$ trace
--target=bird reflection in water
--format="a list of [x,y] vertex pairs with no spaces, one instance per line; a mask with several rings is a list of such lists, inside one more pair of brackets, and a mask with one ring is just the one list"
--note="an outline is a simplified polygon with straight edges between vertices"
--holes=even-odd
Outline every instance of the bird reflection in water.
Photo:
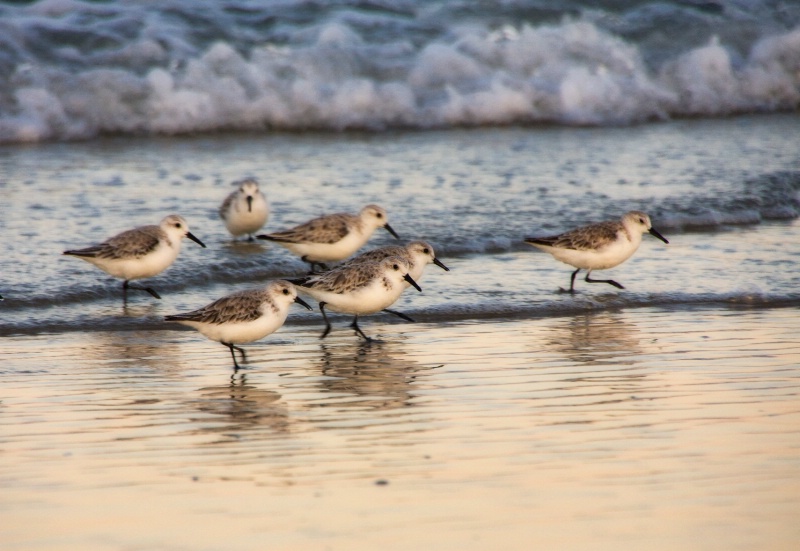
[[404,352],[397,342],[360,342],[333,346],[321,343],[321,356],[318,368],[325,377],[318,383],[322,391],[333,396],[330,400],[321,401],[322,406],[347,406],[376,409],[392,409],[410,405],[413,397],[412,385],[418,382],[418,377],[426,372],[439,366],[424,366],[414,360]]
[[209,418],[194,419],[204,425],[198,432],[227,434],[266,429],[272,432],[288,432],[290,423],[288,410],[284,404],[280,402],[281,394],[270,390],[265,390],[247,383],[246,374],[241,373],[239,377],[232,375],[229,384],[225,385],[206,387],[199,389],[200,396],[190,402],[195,409],[214,416],[209,424]]
[[112,370],[124,381],[128,377],[140,377],[144,373],[151,374],[165,378],[179,377],[181,372],[176,354],[168,348],[161,345],[155,332],[146,330],[138,331],[129,331],[112,330],[108,331],[89,331],[85,333],[88,345],[81,348],[79,357],[87,366],[99,361],[108,369]]
[[[583,313],[566,318],[553,319],[539,344],[549,351],[564,358],[550,363],[549,373],[539,370],[540,377],[548,377],[547,412],[553,422],[591,425],[603,419],[618,418],[631,419],[630,403],[651,400],[663,390],[653,376],[652,366],[642,362],[648,348],[637,325],[627,322],[624,315],[618,312]],[[646,409],[635,409],[637,413],[646,414]]]
[[570,360],[582,364],[594,363],[624,365],[631,365],[633,357],[642,354],[638,327],[625,321],[621,315],[611,312],[582,314],[554,321],[545,339],[547,348],[561,353]]

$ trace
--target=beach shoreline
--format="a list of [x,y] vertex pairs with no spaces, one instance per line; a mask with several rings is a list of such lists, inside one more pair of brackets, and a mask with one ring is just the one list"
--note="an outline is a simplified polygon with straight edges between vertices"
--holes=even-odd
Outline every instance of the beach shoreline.
[[[631,128],[499,128],[427,133],[233,136],[0,147],[1,228],[5,247],[0,285],[0,445],[0,540],[11,549],[59,551],[115,548],[196,549],[358,549],[620,549],[793,549],[800,535],[795,522],[800,499],[797,335],[800,243],[797,115],[671,122]],[[236,180],[255,174],[271,205],[270,232],[331,212],[353,212],[372,202],[384,207],[402,242],[425,238],[451,271],[429,266],[420,282],[423,292],[404,293],[393,308],[418,319],[415,324],[384,316],[367,316],[358,323],[376,342],[366,346],[353,335],[348,316],[332,315],[333,332],[323,341],[321,314],[296,310],[276,333],[246,347],[250,361],[235,374],[227,347],[162,321],[165,315],[196,309],[222,296],[308,269],[281,247],[234,245],[216,210]],[[159,219],[178,211],[208,247],[186,247],[166,273],[147,281],[163,298],[134,293],[123,310],[120,281],[61,253]],[[588,222],[615,219],[630,209],[645,210],[670,244],[647,237],[630,260],[601,274],[625,285],[625,290],[578,280],[575,295],[557,292],[568,284],[572,268],[523,244],[524,236],[555,234]],[[388,234],[374,236],[365,248],[399,243]]]
[[[0,104],[0,540],[1,551],[247,551],[502,550],[795,551],[800,540],[800,159],[799,5],[768,0],[728,3],[678,0],[539,2],[249,2],[44,2],[0,3],[4,31]],[[266,221],[249,232],[274,234],[333,213],[354,214],[373,204],[395,232],[375,231],[359,251],[422,240],[450,270],[431,265],[391,307],[417,322],[382,314],[358,318],[368,342],[354,334],[349,316],[331,313],[332,330],[325,339],[319,307],[291,309],[286,323],[266,338],[243,345],[248,356],[235,371],[232,350],[164,317],[195,310],[231,293],[306,274],[309,266],[290,251],[266,240],[235,241],[219,209],[244,179],[254,179],[265,198]],[[135,228],[157,224],[170,214],[174,237],[189,230],[204,247],[161,240],[146,270],[116,274],[154,290],[123,293],[124,282],[69,254]],[[559,235],[589,224],[618,221],[633,210],[635,231],[656,229],[639,243],[616,233],[617,251],[591,277],[537,249],[525,239]]]
[[402,324],[367,321],[363,327],[380,341],[365,345],[344,324],[320,341],[316,327],[286,328],[248,348],[250,363],[234,375],[227,349],[192,332],[120,331],[29,336],[5,340],[1,378],[4,449],[0,477],[4,482],[2,539],[10,549],[64,550],[138,546],[185,549],[248,549],[267,538],[274,549],[402,549],[432,545],[439,549],[531,548],[610,549],[637,544],[655,550],[675,547],[790,550],[800,534],[793,517],[800,500],[797,454],[800,413],[795,399],[800,377],[800,347],[795,338],[798,307],[771,309],[634,309],[535,319]]

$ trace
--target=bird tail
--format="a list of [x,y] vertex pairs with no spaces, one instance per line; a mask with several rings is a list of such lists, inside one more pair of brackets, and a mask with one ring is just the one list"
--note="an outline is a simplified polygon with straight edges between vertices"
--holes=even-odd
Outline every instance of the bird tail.
[[258,239],[266,240],[276,242],[291,242],[291,240],[276,234],[261,234],[256,236],[257,240]]
[[527,243],[536,246],[553,246],[555,242],[556,237],[528,237],[523,240]]
[[62,255],[67,255],[79,257],[84,257],[93,258],[98,256],[99,250],[96,248],[92,247],[90,248],[81,249],[75,250],[68,250],[63,252]]
[[192,321],[193,317],[192,314],[177,314],[173,315],[168,315],[164,317],[164,321],[174,321],[178,322],[185,321]]

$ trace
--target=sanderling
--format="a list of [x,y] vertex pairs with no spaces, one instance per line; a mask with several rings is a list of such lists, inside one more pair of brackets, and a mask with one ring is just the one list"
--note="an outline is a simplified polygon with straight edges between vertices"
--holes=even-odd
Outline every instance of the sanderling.
[[154,225],[143,226],[123,232],[97,245],[81,249],[63,251],[65,255],[75,256],[93,264],[110,275],[124,280],[123,289],[127,298],[127,289],[145,290],[157,299],[161,298],[155,290],[149,287],[142,287],[131,285],[130,280],[152,277],[162,272],[173,263],[180,251],[182,238],[186,236],[204,248],[204,244],[190,232],[184,217],[173,214],[164,218],[158,226]]
[[[426,264],[432,263],[446,271],[450,269],[436,258],[433,247],[427,242],[418,240],[411,242],[404,246],[394,245],[377,248],[363,253],[352,258],[343,263],[341,266],[345,266],[363,263],[375,263],[391,256],[397,256],[405,260],[409,265],[409,274],[415,281],[419,282]],[[406,286],[411,285],[406,282]]]
[[547,237],[534,237],[524,238],[526,242],[549,253],[558,260],[577,268],[572,274],[569,292],[574,292],[574,280],[580,269],[588,270],[584,281],[591,283],[608,283],[620,289],[625,288],[614,280],[598,280],[589,278],[591,271],[613,268],[626,260],[639,248],[643,233],[648,232],[664,242],[670,242],[652,227],[649,215],[639,211],[627,212],[619,221],[608,221],[584,226],[558,235]]
[[221,298],[200,309],[186,313],[166,316],[164,321],[174,321],[193,327],[208,338],[221,343],[229,348],[234,362],[235,369],[240,368],[233,350],[238,350],[245,362],[246,354],[243,348],[234,345],[251,342],[262,338],[272,333],[282,326],[287,318],[289,307],[294,301],[311,310],[310,306],[298,296],[295,286],[285,280],[276,280],[261,288],[242,291]]
[[[416,240],[404,246],[394,245],[377,248],[353,257],[340,266],[348,266],[365,263],[375,263],[391,256],[396,256],[405,260],[409,266],[409,274],[414,281],[419,282],[427,264],[432,263],[446,271],[450,269],[436,258],[433,247],[425,241]],[[400,312],[386,308],[385,311],[408,321],[415,321],[411,318]],[[407,288],[411,284],[404,280],[403,285]]]
[[400,238],[388,223],[386,211],[377,205],[367,205],[356,215],[341,213],[322,216],[291,229],[274,233],[258,235],[257,238],[273,241],[285,247],[311,265],[312,274],[316,265],[328,269],[324,262],[334,262],[346,259],[364,245],[377,227],[383,227],[396,238]]
[[320,338],[324,338],[332,330],[325,311],[326,305],[331,311],[355,315],[351,327],[366,340],[370,340],[362,331],[358,325],[358,316],[376,313],[389,307],[395,302],[406,287],[403,283],[408,282],[420,292],[420,287],[408,273],[410,268],[406,261],[398,257],[389,257],[378,263],[365,263],[338,267],[324,273],[307,276],[290,281],[296,285],[300,292],[307,294],[319,301],[319,307],[327,326]]
[[235,237],[248,235],[249,240],[253,241],[253,234],[263,227],[267,220],[269,212],[268,204],[264,195],[259,189],[257,181],[251,178],[242,181],[237,190],[228,195],[219,209],[219,214],[229,232]]

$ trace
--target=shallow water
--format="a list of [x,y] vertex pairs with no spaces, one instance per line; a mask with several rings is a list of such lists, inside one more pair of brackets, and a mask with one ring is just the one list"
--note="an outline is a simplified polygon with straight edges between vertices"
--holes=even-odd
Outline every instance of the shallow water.
[[644,308],[535,319],[370,326],[384,340],[365,346],[343,330],[319,342],[316,328],[285,329],[268,342],[250,346],[251,363],[235,375],[227,368],[228,350],[191,332],[114,331],[16,337],[2,349],[0,428],[4,452],[0,458],[2,537],[6,549],[99,549],[103,548],[246,549],[266,545],[279,549],[406,549],[410,548],[465,549],[505,548],[614,549],[621,547],[717,549],[793,549],[800,534],[795,518],[800,499],[800,407],[800,349],[796,337],[798,308],[724,310]]
[[[800,485],[797,324],[800,319],[800,156],[800,120],[795,114],[714,120],[687,120],[630,128],[576,129],[541,127],[363,134],[218,134],[182,139],[113,139],[79,143],[0,147],[0,234],[5,249],[0,262],[0,485],[0,540],[6,549],[253,549],[376,549],[529,549],[710,548],[790,550],[796,546]],[[228,350],[193,331],[162,322],[164,315],[196,308],[226,293],[306,270],[288,251],[259,243],[232,243],[215,211],[234,181],[250,174],[259,179],[273,208],[266,230],[280,229],[324,212],[355,210],[372,201],[383,205],[403,240],[428,238],[451,271],[427,268],[420,293],[406,291],[395,308],[416,317],[414,325],[386,316],[364,317],[360,326],[379,341],[367,346],[355,339],[346,316],[332,316],[333,332],[322,342],[320,315],[296,308],[281,331],[247,348],[251,362],[234,375]],[[557,291],[568,284],[571,268],[522,243],[523,236],[561,231],[589,221],[612,218],[632,208],[646,209],[670,244],[647,237],[631,260],[602,274],[625,284],[625,290],[578,281],[575,296]],[[61,256],[62,250],[94,243],[132,226],[152,223],[176,210],[209,248],[188,242],[171,269],[147,282],[164,296],[160,302],[141,292],[123,305],[119,283],[81,260]],[[387,232],[377,232],[369,247],[393,242]]]
[[[269,279],[301,274],[308,268],[284,249],[262,243],[233,243],[215,211],[235,181],[252,174],[260,181],[273,211],[264,231],[284,229],[326,212],[355,212],[370,201],[382,205],[404,241],[423,238],[432,242],[440,259],[455,269],[447,274],[432,266],[425,271],[422,294],[404,295],[402,304],[414,313],[449,318],[572,311],[576,300],[552,292],[568,284],[570,268],[523,243],[524,236],[556,233],[592,221],[615,218],[630,209],[646,210],[670,245],[647,236],[633,259],[605,274],[627,286],[623,294],[608,286],[579,284],[578,307],[626,306],[666,302],[690,305],[712,301],[795,305],[800,298],[796,266],[800,257],[797,218],[800,213],[800,157],[794,144],[800,142],[800,117],[777,115],[723,120],[683,121],[632,128],[589,129],[523,128],[370,134],[217,135],[191,139],[122,140],[0,147],[0,184],[5,200],[0,203],[0,237],[4,238],[0,292],[4,297],[0,334],[28,334],[40,331],[91,330],[98,328],[163,328],[162,315],[199,307],[222,294]],[[120,317],[121,284],[80,259],[61,256],[63,250],[94,244],[133,226],[156,223],[171,211],[183,215],[207,249],[186,240],[180,256],[168,271],[148,281],[165,299],[159,302],[133,292],[129,311]],[[318,314],[292,313],[289,323],[317,323]],[[394,242],[388,233],[379,229],[367,248]]]

